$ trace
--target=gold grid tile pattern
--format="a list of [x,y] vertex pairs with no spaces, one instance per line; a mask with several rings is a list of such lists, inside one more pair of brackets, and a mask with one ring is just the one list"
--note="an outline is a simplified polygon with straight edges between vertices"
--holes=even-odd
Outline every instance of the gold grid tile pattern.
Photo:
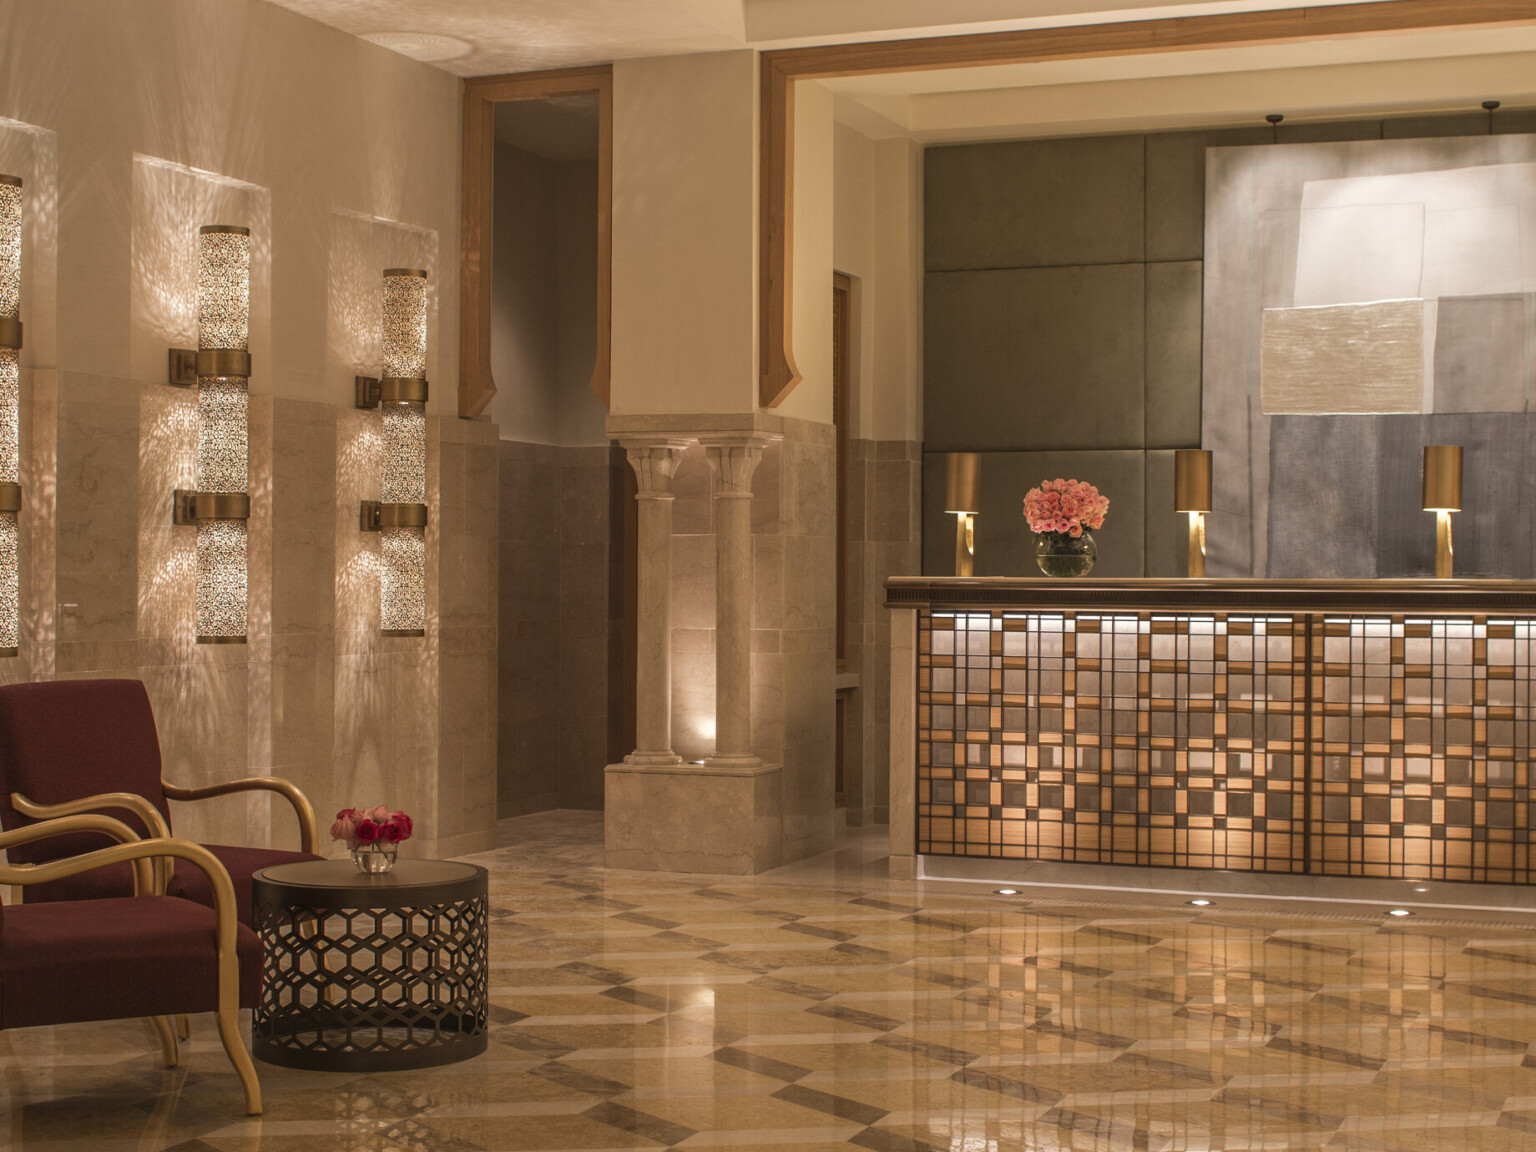
[[919,853],[1093,863],[1513,883],[1531,883],[1529,778],[1533,623],[1523,620],[1325,616],[1164,615],[1149,613],[945,613],[919,612],[917,837]]

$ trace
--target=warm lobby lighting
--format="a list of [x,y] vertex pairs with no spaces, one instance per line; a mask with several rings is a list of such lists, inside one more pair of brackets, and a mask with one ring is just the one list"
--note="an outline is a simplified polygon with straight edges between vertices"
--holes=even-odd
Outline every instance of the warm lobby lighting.
[[23,344],[20,314],[22,211],[23,182],[20,178],[0,174],[0,657],[17,656],[19,648],[19,514],[21,505],[19,425],[19,352]]
[[994,894],[1005,896],[1013,896],[1019,894],[1019,890],[1011,888],[1004,888],[995,890]]
[[[176,490],[174,523],[197,526],[197,641],[201,643],[245,643],[247,630],[247,522],[249,517],[248,472],[248,413],[250,278],[250,236],[247,227],[209,224],[198,231],[198,348],[195,354],[195,374],[198,397],[198,438],[195,491]],[[172,349],[173,383],[179,358],[189,354]]]
[[1455,445],[1426,445],[1424,449],[1422,509],[1426,511],[1435,511],[1437,520],[1435,578],[1448,580],[1453,574],[1453,550],[1451,513],[1461,510],[1462,494],[1462,447]]
[[1188,904],[1199,907],[1206,907],[1211,905],[1212,901],[1202,898],[1188,901]]
[[955,575],[966,577],[974,575],[974,520],[979,511],[979,453],[948,453],[946,460],[947,469],[946,482],[945,514],[956,514]]
[[1205,575],[1205,514],[1212,510],[1212,452],[1204,450],[1180,450],[1175,453],[1175,510],[1188,514],[1188,561],[1187,576],[1202,579]]
[[419,637],[425,635],[426,435],[425,406],[429,395],[426,368],[427,296],[426,271],[395,268],[383,273],[383,378],[356,377],[356,406],[382,408],[384,451],[380,501],[363,501],[361,519],[362,530],[381,532],[383,562],[381,581],[381,628],[386,637]]
[[1411,911],[1404,909],[1392,909],[1387,912],[1388,916],[1399,918],[1407,917],[1413,914]]

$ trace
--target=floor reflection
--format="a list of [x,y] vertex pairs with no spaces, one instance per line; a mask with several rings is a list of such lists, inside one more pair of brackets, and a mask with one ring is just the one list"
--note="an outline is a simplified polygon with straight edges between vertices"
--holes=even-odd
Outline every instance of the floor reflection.
[[603,870],[600,814],[556,813],[504,822],[501,847],[476,859],[492,869],[493,1042],[481,1059],[409,1074],[327,1075],[260,1067],[269,1110],[259,1121],[239,1117],[239,1094],[208,1020],[198,1020],[183,1072],[159,1071],[152,1038],[140,1022],[0,1032],[4,1133],[14,1147],[319,1152],[406,1150],[751,1149],[1003,1152],[1007,1150],[1536,1149],[1536,991],[1536,920],[1491,909],[1390,921],[1369,907],[1282,905],[1225,898],[1203,909],[1182,898],[1038,888],[1005,898],[973,885],[889,880],[880,829],[846,834],[835,852],[749,880]]

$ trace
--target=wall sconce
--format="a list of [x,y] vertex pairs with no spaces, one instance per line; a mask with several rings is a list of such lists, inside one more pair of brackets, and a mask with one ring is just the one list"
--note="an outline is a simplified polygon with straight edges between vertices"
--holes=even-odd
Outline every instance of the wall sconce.
[[956,514],[955,576],[969,577],[974,574],[974,521],[979,512],[979,453],[948,453],[946,460],[947,464],[945,514]]
[[1434,511],[1437,517],[1435,578],[1448,580],[1453,574],[1452,512],[1461,510],[1462,486],[1462,446],[1428,445],[1424,447],[1422,507],[1424,511]]
[[1205,578],[1205,515],[1212,510],[1212,452],[1204,450],[1178,450],[1175,454],[1175,511],[1188,513],[1188,555],[1187,576],[1194,578]]
[[19,177],[0,175],[0,657],[15,657],[19,650],[19,514],[21,506],[19,424],[20,390],[19,353],[23,343],[23,328],[20,315],[22,212],[23,182]]
[[380,501],[362,501],[361,530],[381,532],[383,559],[381,582],[381,626],[384,637],[419,637],[425,635],[425,529],[429,518],[426,501],[426,415],[429,382],[425,379],[427,319],[426,271],[396,268],[383,273],[383,379],[359,376],[355,380],[357,408],[382,408],[384,449]]
[[176,490],[172,522],[197,527],[197,643],[245,643],[247,631],[248,413],[250,268],[250,230],[238,226],[208,225],[198,231],[198,350],[171,349],[171,384],[196,384],[198,396],[198,444],[196,462],[196,490]]

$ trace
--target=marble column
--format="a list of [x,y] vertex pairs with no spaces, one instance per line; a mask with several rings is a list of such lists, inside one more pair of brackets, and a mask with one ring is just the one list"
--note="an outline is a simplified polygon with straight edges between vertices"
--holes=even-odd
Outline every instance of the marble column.
[[655,766],[681,764],[681,759],[671,748],[671,630],[673,493],[670,486],[686,440],[623,440],[626,456],[637,477],[637,573],[636,749],[625,758],[625,764]]
[[752,477],[760,460],[766,439],[760,436],[702,439],[714,476],[714,501],[716,536],[716,751],[705,762],[712,767],[752,766],[760,762],[752,750],[752,681],[751,638],[753,591],[753,550],[751,521]]

